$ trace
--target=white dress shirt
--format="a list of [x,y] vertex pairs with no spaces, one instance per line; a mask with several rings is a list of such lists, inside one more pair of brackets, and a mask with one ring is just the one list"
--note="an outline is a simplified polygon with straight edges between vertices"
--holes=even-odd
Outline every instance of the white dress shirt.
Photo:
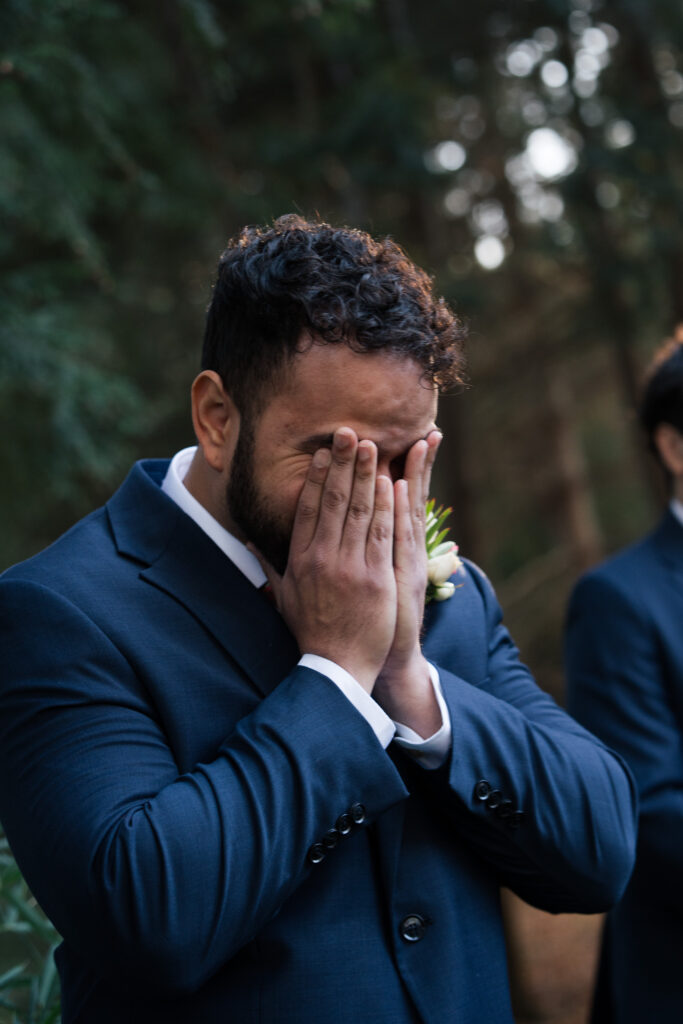
[[672,498],[670,502],[669,507],[672,513],[678,520],[683,527],[683,503],[676,498]]
[[[450,716],[442,694],[437,669],[429,664],[430,674],[442,719],[440,730],[425,740],[407,726],[394,722],[353,676],[335,662],[317,655],[304,653],[299,662],[301,666],[313,669],[324,675],[336,685],[368,723],[385,749],[393,739],[425,768],[436,768],[445,760],[450,746],[451,736]],[[254,586],[260,588],[268,581],[257,559],[244,544],[222,526],[188,490],[183,482],[197,448],[190,447],[180,451],[173,457],[161,486],[163,491],[201,528]]]

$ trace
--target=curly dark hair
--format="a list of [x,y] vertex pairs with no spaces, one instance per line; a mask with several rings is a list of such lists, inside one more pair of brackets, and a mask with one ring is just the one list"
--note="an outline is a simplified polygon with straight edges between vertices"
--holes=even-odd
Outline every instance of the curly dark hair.
[[270,228],[246,227],[230,243],[220,258],[217,278],[207,316],[201,368],[217,371],[240,411],[245,415],[254,409],[305,342],[344,343],[357,352],[388,351],[413,359],[423,368],[426,381],[442,390],[463,381],[465,328],[442,298],[434,298],[431,279],[389,237],[377,241],[361,230],[333,227],[326,223],[308,221],[296,214],[278,218]]

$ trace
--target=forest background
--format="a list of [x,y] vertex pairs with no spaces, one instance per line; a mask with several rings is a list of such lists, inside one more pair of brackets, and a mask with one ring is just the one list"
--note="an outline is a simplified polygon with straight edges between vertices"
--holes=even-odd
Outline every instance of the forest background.
[[[192,441],[187,392],[197,366],[205,312],[218,255],[238,228],[294,211],[392,236],[435,277],[437,290],[470,322],[470,385],[442,401],[439,423],[446,432],[433,493],[453,507],[453,533],[463,553],[483,565],[497,587],[510,629],[541,685],[563,701],[562,622],[569,590],[581,570],[654,524],[664,497],[632,415],[640,378],[656,346],[683,321],[683,4],[678,0],[487,0],[466,4],[445,0],[163,0],[5,0],[0,11],[0,269],[0,480],[0,569],[34,553],[111,494],[136,458],[168,455]],[[518,1021],[583,1022],[599,921],[546,920],[510,901],[511,963]],[[55,1021],[57,987],[48,951],[56,939],[25,887],[0,836],[0,1021]]]

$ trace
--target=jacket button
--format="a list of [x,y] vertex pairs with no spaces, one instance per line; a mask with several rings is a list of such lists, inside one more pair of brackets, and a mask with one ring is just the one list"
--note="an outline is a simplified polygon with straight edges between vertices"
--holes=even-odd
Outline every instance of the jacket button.
[[326,832],[322,839],[322,843],[327,850],[334,849],[337,845],[340,835],[336,828],[332,828]]
[[360,803],[354,803],[349,809],[349,813],[352,819],[355,824],[361,824],[365,821],[366,815],[366,811],[364,805]]
[[343,836],[347,835],[351,832],[352,826],[352,819],[349,813],[344,813],[336,820],[335,827],[339,834]]
[[500,804],[502,800],[502,792],[497,789],[493,789],[490,793],[488,798],[487,805],[490,810],[495,810]]
[[515,810],[508,818],[506,823],[510,829],[517,829],[523,822],[525,817],[524,812],[520,810]]
[[513,814],[512,807],[512,801],[508,800],[502,800],[496,809],[496,815],[502,819],[508,818]]
[[400,934],[404,941],[411,943],[417,942],[423,938],[426,931],[426,922],[424,918],[417,914],[413,914],[405,917],[400,924]]
[[491,789],[490,784],[485,780],[480,780],[475,784],[474,795],[476,800],[483,802],[487,802]]
[[325,850],[323,844],[319,842],[312,845],[308,851],[307,858],[311,864],[318,864],[325,859]]

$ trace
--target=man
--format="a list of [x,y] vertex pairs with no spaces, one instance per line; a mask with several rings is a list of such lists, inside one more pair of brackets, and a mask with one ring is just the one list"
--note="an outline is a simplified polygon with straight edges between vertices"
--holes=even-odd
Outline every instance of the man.
[[[197,450],[136,465],[114,498],[43,553],[6,573],[0,584],[0,816],[25,877],[65,938],[57,957],[62,981],[64,1022],[347,1022],[512,1022],[499,898],[502,883],[547,909],[597,911],[617,900],[630,872],[634,839],[633,795],[629,777],[617,759],[538,690],[517,656],[486,577],[468,565],[451,600],[424,606],[426,575],[424,504],[440,434],[436,426],[437,389],[458,377],[461,360],[459,324],[425,277],[393,243],[289,216],[266,230],[245,229],[223,255],[207,322],[202,369],[191,390]],[[273,602],[260,588],[268,576]]]
[[577,585],[569,607],[567,639],[567,674],[570,710],[578,719],[623,755],[634,773],[640,796],[640,820],[636,866],[623,900],[607,919],[594,1009],[595,1024],[641,1024],[646,1021],[676,1024],[683,1019],[683,888],[680,871],[683,854],[683,335],[666,345],[656,359],[641,401],[640,419],[650,443],[671,483],[671,502],[659,526],[645,538],[590,572]]

